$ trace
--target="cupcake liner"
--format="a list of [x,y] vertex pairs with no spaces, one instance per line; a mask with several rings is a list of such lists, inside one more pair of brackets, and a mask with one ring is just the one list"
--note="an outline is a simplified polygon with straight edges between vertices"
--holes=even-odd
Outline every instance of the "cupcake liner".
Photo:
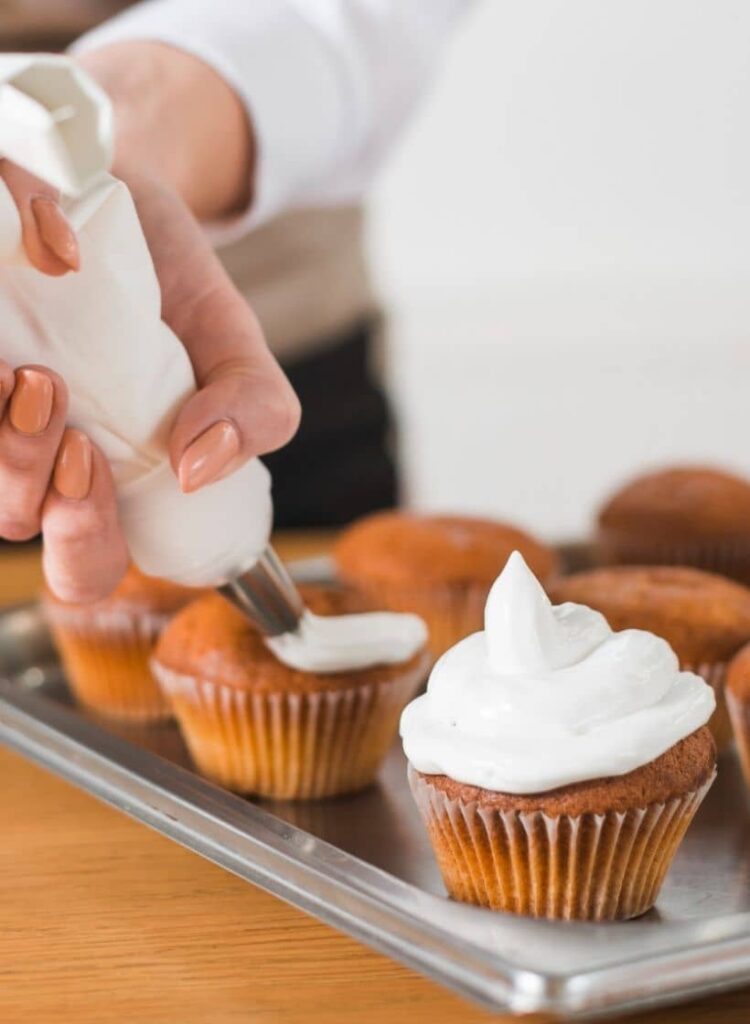
[[424,662],[395,680],[330,691],[255,693],[178,674],[155,662],[151,665],[178,721],[193,760],[201,773],[232,790],[280,799],[315,799],[359,790],[372,782],[397,732],[400,713],[424,678]]
[[750,543],[746,540],[731,538],[721,538],[686,541],[651,540],[643,537],[635,538],[605,530],[600,531],[598,545],[601,560],[606,564],[657,565],[690,566],[723,575],[750,585]]
[[633,918],[652,908],[676,849],[716,774],[699,788],[671,800],[621,812],[554,817],[540,812],[503,811],[450,798],[409,766],[409,780],[414,798],[425,822],[447,890],[453,898],[497,910],[541,918],[597,921]]
[[100,714],[128,722],[150,722],[170,717],[170,708],[152,674],[149,664],[157,638],[169,619],[169,615],[150,612],[128,612],[109,609],[85,610],[48,604],[45,608],[45,614],[63,663],[68,683],[77,700]]
[[727,706],[725,685],[728,666],[728,662],[708,662],[693,664],[680,662],[681,670],[693,672],[701,676],[704,680],[714,691],[716,699],[716,709],[707,724],[714,738],[718,752],[728,749],[732,741],[732,727]]
[[750,705],[736,697],[729,689],[726,693],[727,705],[743,775],[748,787],[750,787]]
[[490,588],[489,584],[442,585],[438,584],[427,587],[390,585],[381,583],[373,584],[352,583],[377,606],[396,612],[409,612],[419,615],[427,624],[429,636],[428,645],[434,660],[465,637],[484,628],[484,610]]

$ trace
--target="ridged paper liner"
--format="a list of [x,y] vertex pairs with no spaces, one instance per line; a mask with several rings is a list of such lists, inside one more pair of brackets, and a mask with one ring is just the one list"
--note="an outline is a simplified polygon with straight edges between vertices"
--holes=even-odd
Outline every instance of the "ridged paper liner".
[[154,661],[153,668],[164,693],[168,697],[193,760],[202,773],[230,789],[278,799],[313,799],[360,790],[372,782],[396,734],[400,714],[423,680],[427,663],[423,661],[394,680],[328,691],[255,693],[178,674]]
[[728,666],[726,662],[710,663],[706,662],[694,665],[687,663],[680,663],[681,670],[693,672],[701,676],[708,685],[714,690],[716,701],[716,709],[707,724],[714,738],[718,751],[725,750],[732,742],[732,728],[727,707],[725,688],[726,675]]
[[670,542],[656,539],[652,541],[645,537],[633,538],[626,537],[619,531],[600,530],[598,547],[601,560],[606,564],[657,565],[689,566],[720,574],[750,585],[750,540],[726,538]]
[[746,783],[750,788],[750,704],[740,700],[729,690],[726,693],[727,706],[742,770]]
[[533,917],[597,921],[632,918],[647,912],[656,901],[662,882],[681,840],[716,774],[698,789],[668,801],[622,812],[553,817],[540,812],[502,811],[450,798],[409,766],[409,782],[418,807],[425,822],[447,890],[454,899],[494,909]]
[[172,616],[166,613],[134,612],[111,609],[94,610],[65,607],[46,603],[45,613],[64,666],[67,680],[73,693],[80,702],[101,714],[124,721],[144,723],[170,717],[170,709],[150,669],[150,661],[158,636]]

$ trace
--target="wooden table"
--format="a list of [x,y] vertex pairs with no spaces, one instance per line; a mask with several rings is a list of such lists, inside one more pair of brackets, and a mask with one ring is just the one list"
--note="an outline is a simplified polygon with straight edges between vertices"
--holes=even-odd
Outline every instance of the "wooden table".
[[[467,1024],[494,1019],[446,991],[233,876],[0,747],[0,823],[0,904],[2,947],[0,958],[0,1024],[299,1024]],[[632,1018],[644,1024],[746,1024],[750,1018],[750,989]],[[28,599],[37,592],[40,581],[38,552],[28,548],[0,551],[0,604]],[[297,538],[284,543],[287,556],[320,548],[319,538]]]

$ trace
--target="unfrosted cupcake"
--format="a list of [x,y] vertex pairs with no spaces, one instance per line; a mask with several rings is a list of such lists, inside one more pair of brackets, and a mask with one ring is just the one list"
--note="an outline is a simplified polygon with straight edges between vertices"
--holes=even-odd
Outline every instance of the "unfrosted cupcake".
[[401,728],[412,790],[429,833],[446,886],[453,898],[496,909],[539,917],[594,920],[630,918],[646,912],[654,903],[672,857],[715,775],[715,744],[705,724],[714,709],[713,691],[695,674],[679,671],[677,658],[665,640],[641,631],[613,632],[600,613],[579,605],[553,606],[518,554],[513,556],[488,597],[485,632],[468,637],[442,657],[431,674],[427,692],[404,709]]
[[740,650],[729,665],[726,688],[726,699],[743,773],[746,783],[750,788],[750,642]]
[[400,712],[424,680],[429,665],[424,624],[415,615],[351,614],[370,611],[360,596],[347,591],[310,587],[301,589],[311,614],[305,617],[300,632],[266,642],[238,610],[218,595],[208,595],[179,613],[160,638],[153,661],[154,670],[177,719],[193,759],[202,774],[235,791],[280,799],[299,799],[325,797],[358,790],[372,782],[396,734]]
[[122,720],[137,722],[147,722],[169,717],[169,707],[152,674],[149,663],[158,635],[176,612],[196,597],[196,591],[145,575],[132,566],[113,593],[104,600],[84,605],[62,602],[47,590],[43,598],[43,609],[64,666],[69,685],[79,701],[99,713]]
[[665,564],[685,565],[716,572],[750,584],[750,482],[727,472],[705,467],[676,467],[640,476],[618,491],[601,510],[598,519],[598,545],[601,559],[608,564]]
[[715,691],[717,705],[709,725],[720,750],[730,742],[732,733],[724,696],[724,686],[728,662],[750,637],[750,589],[718,575],[686,567],[609,567],[576,574],[554,582],[547,590],[553,602],[571,601],[591,607],[602,613],[613,630],[634,629],[648,630],[665,639],[677,654],[682,670],[697,672]]
[[358,522],[343,532],[333,552],[340,577],[365,593],[377,604],[390,609],[417,613],[427,622],[433,655],[437,657],[459,640],[482,627],[483,608],[491,585],[514,550],[519,550],[538,577],[545,582],[552,578],[558,567],[557,555],[553,550],[517,528],[503,523],[469,517],[420,515],[406,512],[392,511],[373,515]]

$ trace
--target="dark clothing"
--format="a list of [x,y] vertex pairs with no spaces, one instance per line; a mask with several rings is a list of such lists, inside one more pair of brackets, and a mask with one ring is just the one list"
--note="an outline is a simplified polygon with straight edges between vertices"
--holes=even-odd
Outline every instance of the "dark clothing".
[[398,504],[398,476],[393,452],[394,424],[387,398],[375,379],[370,363],[378,327],[366,322],[340,341],[284,366],[301,402],[303,411],[300,431],[287,447],[263,458],[273,477],[273,495],[276,528],[296,528],[338,526],[366,513]]

